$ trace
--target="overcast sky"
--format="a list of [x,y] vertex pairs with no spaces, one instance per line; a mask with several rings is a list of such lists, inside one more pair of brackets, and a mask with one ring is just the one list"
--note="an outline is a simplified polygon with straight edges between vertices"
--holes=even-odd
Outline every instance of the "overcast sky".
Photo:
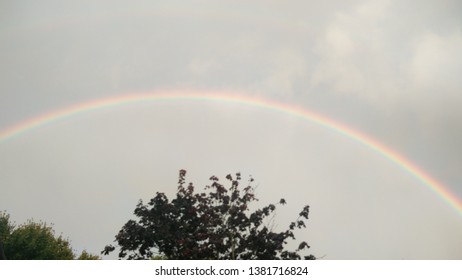
[[[0,130],[47,112],[91,100],[143,92],[185,89],[212,92],[231,91],[240,95],[255,96],[295,105],[318,112],[372,137],[406,157],[439,181],[460,198],[462,194],[462,93],[462,16],[462,2],[455,0],[385,1],[114,1],[2,1],[0,5]],[[0,143],[0,210],[7,210],[18,224],[32,218],[52,223],[57,232],[69,237],[74,248],[99,253],[131,216],[139,198],[148,200],[158,191],[174,194],[179,168],[188,170],[187,180],[202,188],[212,174],[221,177],[239,171],[256,179],[261,205],[284,199],[289,203],[276,216],[282,230],[306,203],[312,206],[307,230],[296,235],[311,245],[311,253],[326,259],[462,259],[462,215],[404,170],[376,152],[337,133],[284,113],[224,102],[169,100],[94,111],[56,122]]]

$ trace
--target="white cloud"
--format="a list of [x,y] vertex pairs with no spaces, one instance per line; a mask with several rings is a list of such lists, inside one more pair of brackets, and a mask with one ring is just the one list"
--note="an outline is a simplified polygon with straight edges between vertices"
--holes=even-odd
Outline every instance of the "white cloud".
[[323,50],[330,54],[331,57],[336,58],[342,58],[352,54],[356,47],[354,43],[350,33],[345,26],[339,25],[332,25],[327,27],[325,37],[325,42],[323,46],[322,45]]
[[462,72],[462,36],[461,32],[455,32],[445,36],[432,33],[427,33],[415,40],[414,47],[414,55],[410,67],[410,78],[413,82],[413,86],[418,89],[433,89],[454,91],[462,86],[460,75]]
[[389,1],[378,1],[373,4],[367,2],[351,10],[336,13],[331,23],[327,25],[315,44],[314,52],[318,54],[319,62],[313,74],[311,81],[313,87],[326,86],[339,93],[356,95],[366,99],[376,99],[380,96],[381,98],[392,92],[397,92],[395,87],[399,73],[396,73],[397,65],[390,57],[394,55],[390,47],[390,37],[385,28],[389,15]]

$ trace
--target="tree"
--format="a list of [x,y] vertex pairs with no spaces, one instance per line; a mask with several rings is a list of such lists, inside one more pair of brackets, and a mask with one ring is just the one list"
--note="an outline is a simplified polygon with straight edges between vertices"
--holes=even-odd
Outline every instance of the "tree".
[[[71,246],[69,240],[60,235],[56,236],[52,227],[43,222],[37,222],[30,220],[23,224],[17,227],[10,220],[10,215],[3,211],[0,215],[0,242],[3,241],[4,256],[11,260],[71,260],[75,258],[72,247]],[[97,259],[99,258],[83,251],[81,257],[87,259]]]
[[5,260],[6,258],[4,251],[4,246],[3,244],[6,239],[11,233],[14,227],[15,226],[11,224],[9,220],[9,216],[6,212],[1,212],[0,215],[0,260]]
[[2,240],[0,238],[0,260],[6,260],[6,257],[4,253],[3,244]]
[[77,259],[78,260],[101,260],[101,257],[87,252],[86,250],[83,250],[81,254]]
[[5,254],[8,259],[15,260],[71,260],[74,256],[69,241],[61,236],[55,236],[54,230],[44,222],[36,222],[30,219],[28,222],[14,229],[9,236],[5,239],[4,246]]
[[[264,222],[272,217],[277,205],[282,205],[286,203],[283,198],[276,204],[271,204],[252,212],[249,205],[257,199],[254,193],[255,188],[251,185],[254,180],[250,178],[247,186],[241,189],[241,176],[238,172],[234,177],[230,175],[225,176],[231,186],[228,188],[221,184],[215,175],[210,178],[211,184],[205,187],[204,192],[196,193],[193,183],[185,184],[186,170],[179,170],[178,190],[175,198],[170,201],[164,193],[159,192],[145,205],[141,199],[134,210],[137,220],[129,220],[114,238],[120,248],[119,258],[138,259],[150,259],[157,255],[170,259],[301,259],[300,252],[310,247],[304,241],[293,251],[285,249],[289,239],[295,239],[294,230],[306,227],[304,221],[308,219],[309,206],[305,206],[299,214],[297,219],[289,224],[288,229],[280,232],[273,232],[270,226]],[[108,254],[116,249],[113,245],[107,245],[101,253]],[[314,255],[306,255],[303,259],[315,259]]]

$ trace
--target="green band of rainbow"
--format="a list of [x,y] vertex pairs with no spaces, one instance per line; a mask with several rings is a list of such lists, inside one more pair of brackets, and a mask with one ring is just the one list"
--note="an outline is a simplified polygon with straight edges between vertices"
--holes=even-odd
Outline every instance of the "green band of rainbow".
[[462,217],[462,203],[460,199],[448,190],[448,188],[438,182],[403,156],[370,137],[352,129],[338,122],[300,107],[279,102],[267,99],[245,96],[230,92],[198,92],[186,91],[169,91],[149,93],[139,93],[101,99],[79,104],[47,113],[14,125],[5,129],[0,132],[0,144],[16,136],[54,121],[87,112],[112,107],[123,106],[135,103],[166,100],[185,100],[230,102],[245,105],[263,108],[299,117],[299,118],[310,121],[360,143],[375,151],[384,157],[392,161],[414,177],[441,198]]

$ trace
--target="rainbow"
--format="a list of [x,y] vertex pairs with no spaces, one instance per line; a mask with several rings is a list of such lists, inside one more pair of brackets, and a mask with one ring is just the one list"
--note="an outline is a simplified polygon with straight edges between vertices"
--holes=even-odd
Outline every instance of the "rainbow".
[[197,92],[184,90],[182,91],[171,91],[131,94],[90,101],[47,113],[19,123],[0,131],[0,144],[5,142],[15,137],[53,122],[59,120],[88,112],[107,108],[123,106],[144,102],[158,102],[164,100],[187,100],[215,102],[228,102],[267,109],[295,116],[302,119],[312,122],[325,128],[334,131],[363,145],[373,150],[394,163],[410,174],[442,199],[462,217],[462,201],[447,188],[403,156],[376,140],[362,133],[321,115],[293,105],[274,101],[274,100],[238,95],[232,92]]

